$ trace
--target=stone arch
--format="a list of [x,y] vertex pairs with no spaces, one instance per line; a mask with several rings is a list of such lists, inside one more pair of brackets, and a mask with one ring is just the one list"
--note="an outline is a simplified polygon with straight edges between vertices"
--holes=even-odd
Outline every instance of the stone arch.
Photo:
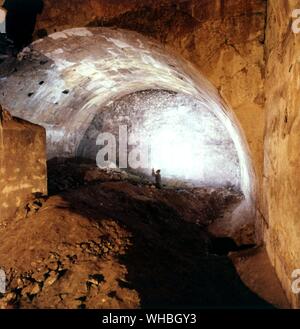
[[[236,147],[241,170],[241,187],[245,197],[247,211],[253,215],[256,193],[255,188],[256,182],[246,140],[242,130],[233,112],[223,101],[217,91],[199,71],[190,63],[184,60],[180,56],[151,39],[137,33],[118,29],[100,28],[77,28],[55,33],[44,39],[34,42],[29,49],[25,49],[21,55],[22,59],[13,73],[9,73],[0,85],[3,92],[0,98],[2,104],[11,110],[14,115],[44,126],[47,130],[48,152],[48,157],[63,156],[74,156],[86,130],[97,112],[99,106],[128,94],[149,89],[167,90],[177,93],[181,93],[195,98],[202,104],[203,108],[213,112],[226,128]],[[12,89],[16,97],[9,97]]]

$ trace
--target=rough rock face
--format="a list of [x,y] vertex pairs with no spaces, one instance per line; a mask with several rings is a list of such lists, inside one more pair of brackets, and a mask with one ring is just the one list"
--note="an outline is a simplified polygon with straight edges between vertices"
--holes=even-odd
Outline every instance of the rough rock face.
[[58,2],[53,0],[47,0],[43,15],[39,17],[37,31],[43,29],[50,33],[72,27],[85,26],[114,26],[137,31],[157,39],[161,42],[170,46],[187,59],[196,65],[204,74],[218,89],[220,93],[234,111],[242,127],[247,138],[258,181],[258,200],[260,200],[263,166],[264,94],[264,47],[266,16],[266,0],[260,0],[164,0],[140,1],[116,0],[112,1],[104,0],[77,0],[73,1],[63,0]]
[[300,146],[299,131],[300,126],[299,105],[300,101],[299,86],[300,65],[298,60],[300,53],[299,35],[293,33],[291,25],[291,14],[293,10],[300,7],[300,1],[279,1],[273,0],[268,3],[269,23],[267,31],[266,48],[268,57],[266,83],[266,126],[265,149],[265,177],[264,181],[265,195],[265,216],[266,220],[265,237],[270,258],[288,296],[294,307],[300,307],[299,295],[293,294],[291,288],[292,284],[291,280],[292,272],[300,266],[300,247],[299,238],[300,234],[299,215],[300,211],[299,196],[300,179],[299,172],[300,155],[299,150]]
[[47,193],[46,172],[45,137],[45,132],[43,128],[29,123],[19,119],[13,118],[0,107],[0,204],[0,225],[5,225],[4,221],[16,215],[19,210],[23,209],[24,214],[26,212],[25,207],[31,201],[32,195],[36,193],[43,194]]

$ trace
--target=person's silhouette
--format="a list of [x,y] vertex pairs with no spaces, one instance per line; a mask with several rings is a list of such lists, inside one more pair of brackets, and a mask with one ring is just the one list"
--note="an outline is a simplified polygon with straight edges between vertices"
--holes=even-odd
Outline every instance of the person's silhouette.
[[17,49],[20,50],[27,45],[31,43],[33,34],[35,27],[37,15],[42,13],[44,6],[43,0],[5,0],[3,7],[7,10],[6,21],[6,29],[7,37],[13,41]]
[[161,171],[160,169],[155,172],[154,167],[152,170],[152,176],[155,177],[155,184],[156,188],[160,189],[162,188],[162,184]]

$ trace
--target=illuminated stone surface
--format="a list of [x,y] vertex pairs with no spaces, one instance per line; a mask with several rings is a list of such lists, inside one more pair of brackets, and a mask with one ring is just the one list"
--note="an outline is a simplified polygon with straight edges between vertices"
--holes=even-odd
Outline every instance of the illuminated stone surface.
[[215,115],[194,98],[181,94],[177,94],[165,91],[152,90],[135,93],[125,96],[109,105],[100,109],[84,136],[77,151],[77,155],[85,158],[96,159],[99,147],[95,144],[100,131],[108,132],[118,137],[119,133],[119,126],[128,126],[128,135],[132,134],[145,145],[149,147],[149,165],[142,168],[149,169],[141,171],[151,175],[151,168],[161,169],[163,177],[207,186],[240,185],[240,171],[237,153],[233,142],[224,126]]
[[[241,186],[247,200],[251,200],[253,196],[252,170],[250,161],[248,157],[246,144],[233,113],[224,106],[217,92],[199,72],[191,65],[165,49],[157,43],[134,32],[102,28],[92,29],[81,28],[68,30],[56,33],[43,40],[36,42],[31,53],[23,53],[24,58],[20,63],[16,71],[1,81],[0,87],[2,91],[0,101],[11,110],[13,114],[44,126],[47,130],[48,150],[48,158],[56,157],[75,156],[86,131],[99,110],[113,100],[134,92],[150,89],[162,89],[187,95],[196,99],[200,109],[212,112],[223,125],[234,144],[238,155],[241,172]],[[15,98],[10,97],[12,89],[14,92]]]

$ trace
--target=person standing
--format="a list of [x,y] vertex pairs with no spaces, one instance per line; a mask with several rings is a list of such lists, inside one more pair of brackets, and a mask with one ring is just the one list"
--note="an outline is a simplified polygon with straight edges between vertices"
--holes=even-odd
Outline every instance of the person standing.
[[157,170],[156,173],[153,167],[152,172],[152,176],[155,177],[155,182],[156,188],[161,189],[162,189],[162,183],[161,174],[161,170]]

